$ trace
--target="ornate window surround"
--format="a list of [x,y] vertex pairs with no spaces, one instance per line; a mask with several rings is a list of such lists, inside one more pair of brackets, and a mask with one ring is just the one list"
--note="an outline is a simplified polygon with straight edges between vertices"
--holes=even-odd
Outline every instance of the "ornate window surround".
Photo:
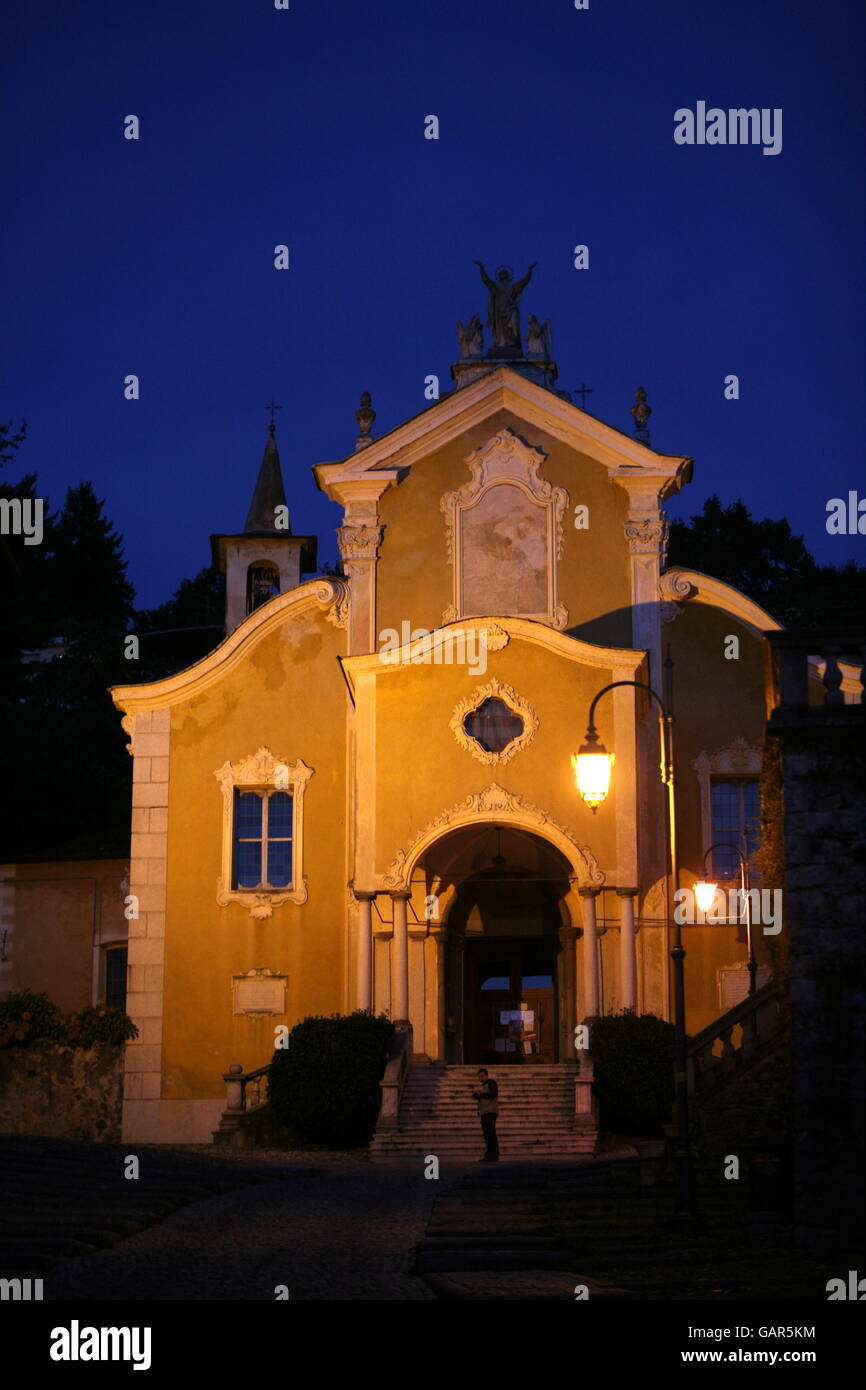
[[697,774],[700,788],[701,818],[703,853],[707,852],[712,842],[711,780],[715,777],[760,777],[762,763],[762,748],[750,744],[742,737],[737,737],[729,745],[710,754],[703,752],[691,763]]
[[561,558],[563,543],[563,516],[569,500],[566,490],[540,477],[539,470],[547,456],[542,450],[530,447],[512,430],[504,428],[466,458],[472,477],[459,488],[445,494],[440,500],[440,509],[445,516],[448,560],[452,567],[453,600],[443,615],[443,625],[464,618],[463,579],[463,517],[465,512],[472,510],[493,487],[507,485],[520,489],[532,502],[546,511],[547,567],[547,609],[538,613],[513,615],[544,622],[561,631],[568,625],[568,610],[558,601],[557,562]]
[[[221,851],[221,871],[217,884],[216,900],[221,907],[235,902],[247,909],[253,919],[263,920],[271,916],[274,908],[289,902],[304,903],[308,896],[306,880],[303,872],[303,801],[307,783],[314,771],[300,759],[292,763],[274,756],[266,746],[261,746],[256,753],[234,762],[228,761],[213,773],[221,787],[223,806]],[[236,787],[250,791],[276,789],[290,793],[293,798],[292,838],[293,842],[293,879],[289,887],[265,891],[232,888],[234,793]]]
[[[473,693],[459,702],[455,708],[449,726],[458,744],[480,762],[486,764],[505,764],[531,741],[537,730],[539,722],[535,709],[510,686],[493,677],[487,684],[477,687]],[[523,720],[524,731],[499,752],[486,751],[477,741],[466,733],[464,723],[467,716],[478,708],[486,699],[491,697],[498,698]]]

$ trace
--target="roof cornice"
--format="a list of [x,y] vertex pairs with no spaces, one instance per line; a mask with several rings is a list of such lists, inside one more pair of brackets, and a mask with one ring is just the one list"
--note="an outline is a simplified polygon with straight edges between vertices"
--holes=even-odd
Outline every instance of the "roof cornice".
[[630,478],[658,479],[667,492],[677,490],[691,475],[692,460],[687,456],[664,456],[608,425],[504,365],[467,386],[453,392],[365,448],[339,461],[314,465],[317,485],[336,501],[345,495],[345,486],[382,479],[382,490],[397,478],[400,469],[407,468],[497,412],[506,409],[603,464],[614,481],[626,483]]
[[489,650],[501,650],[514,638],[521,639],[564,658],[571,663],[602,670],[625,668],[635,673],[644,661],[647,653],[640,650],[592,644],[530,619],[497,616],[468,618],[446,625],[384,653],[378,652],[341,658],[341,664],[354,696],[358,678],[371,674],[386,675],[410,666],[452,663],[432,661],[437,645],[442,646],[461,632],[487,630]]

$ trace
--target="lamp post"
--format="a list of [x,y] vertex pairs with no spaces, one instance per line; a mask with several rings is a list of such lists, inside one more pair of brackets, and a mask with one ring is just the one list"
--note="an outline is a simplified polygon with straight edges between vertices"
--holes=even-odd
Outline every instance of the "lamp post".
[[[738,846],[720,842],[709,847],[703,857],[703,869],[707,872],[707,861],[711,853],[718,849],[732,850],[737,856],[740,868],[740,891],[745,904],[747,937],[747,967],[749,975],[748,995],[753,995],[756,991],[757,962],[753,950],[752,916],[749,869],[747,856]],[[695,883],[695,896],[698,907],[704,914],[712,908],[719,885],[715,881],[701,880]]]
[[673,746],[673,664],[668,647],[665,669],[665,700],[648,684],[636,681],[616,681],[602,688],[594,697],[590,705],[586,738],[577,755],[571,755],[577,789],[594,813],[607,796],[614,759],[599,741],[594,719],[596,707],[602,696],[612,689],[628,686],[646,691],[659,707],[660,761],[661,778],[667,789],[666,808],[667,813],[669,862],[667,911],[669,923],[673,921],[674,943],[670,953],[674,968],[675,1074],[675,1105],[677,1138],[675,1160],[676,1213],[684,1217],[693,1211],[693,1178],[690,1147],[687,1078],[687,1040],[685,1026],[684,949],[682,943],[682,930],[675,911],[679,874],[676,834],[674,753]]

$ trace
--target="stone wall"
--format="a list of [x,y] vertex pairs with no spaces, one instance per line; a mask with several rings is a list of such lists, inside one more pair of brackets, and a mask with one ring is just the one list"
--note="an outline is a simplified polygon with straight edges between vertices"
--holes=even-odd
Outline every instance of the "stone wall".
[[53,1044],[0,1049],[0,1132],[119,1143],[121,1137],[122,1091],[124,1046],[100,1044],[90,1049],[75,1049]]
[[807,711],[777,708],[768,726],[768,738],[781,767],[785,930],[788,937],[787,964],[792,1102],[794,1211],[798,1240],[805,1245],[819,1245],[853,1232],[863,1221],[864,1119],[864,887],[864,778],[863,709],[836,706]]

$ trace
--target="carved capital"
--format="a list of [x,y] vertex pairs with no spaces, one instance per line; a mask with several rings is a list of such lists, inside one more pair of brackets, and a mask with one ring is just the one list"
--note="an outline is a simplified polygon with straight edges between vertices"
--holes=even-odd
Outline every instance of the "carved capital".
[[629,519],[624,525],[625,535],[629,542],[631,555],[658,555],[663,563],[666,556],[669,533],[669,527],[666,519],[661,512],[658,516]]
[[378,549],[382,541],[384,527],[380,525],[360,524],[358,525],[344,525],[338,529],[338,540],[341,557],[344,561],[363,560],[374,560],[378,558]]

